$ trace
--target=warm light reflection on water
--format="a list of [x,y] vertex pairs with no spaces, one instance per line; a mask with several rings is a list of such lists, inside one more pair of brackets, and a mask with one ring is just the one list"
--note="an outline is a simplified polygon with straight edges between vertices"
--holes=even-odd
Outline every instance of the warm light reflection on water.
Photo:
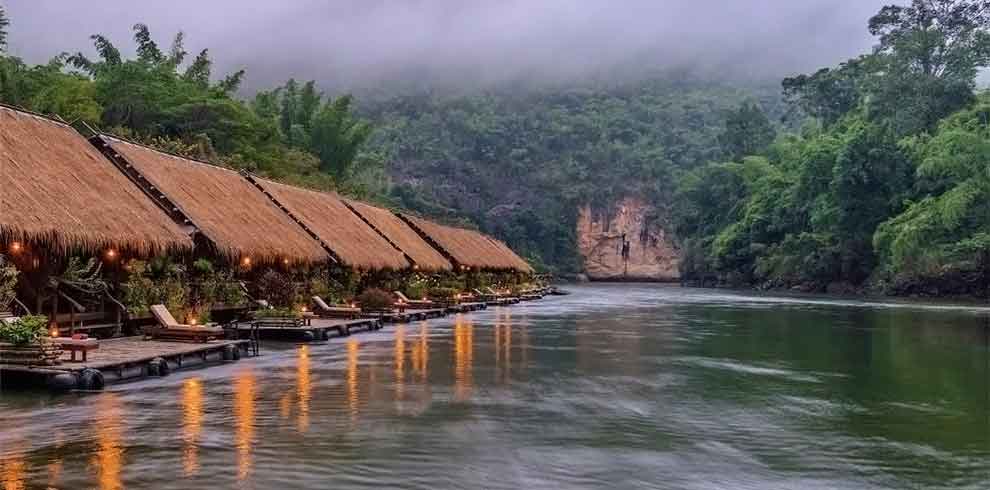
[[[18,448],[19,444],[15,444],[13,449],[15,449],[13,455],[3,458],[0,462],[0,478],[2,478],[3,490],[26,490],[25,484],[27,468],[27,465],[22,452]],[[0,449],[7,450],[11,450],[10,446]]]
[[311,384],[309,345],[301,345],[298,347],[297,364],[297,377],[296,390],[298,409],[297,430],[301,433],[305,433],[308,429],[309,425],[310,403],[312,389]]
[[183,467],[185,476],[191,476],[199,470],[199,456],[198,451],[202,429],[203,411],[203,394],[202,383],[199,378],[191,378],[183,383],[182,390],[183,422]]
[[235,439],[238,480],[243,481],[250,475],[253,463],[252,458],[252,447],[254,443],[255,425],[255,410],[257,383],[254,373],[250,370],[245,370],[238,373],[234,383],[234,404],[233,408],[236,426]]
[[62,450],[64,443],[64,432],[60,429],[55,430],[55,439],[54,446],[56,451],[56,455],[52,457],[47,466],[48,479],[47,488],[59,488],[59,483],[62,479],[63,467],[64,464],[62,454]]
[[350,414],[352,423],[356,421],[358,413],[359,394],[358,363],[359,341],[352,339],[347,342],[346,384],[346,396],[349,414]]
[[455,379],[454,396],[457,401],[468,401],[472,395],[473,379],[473,325],[462,314],[458,314],[455,321],[454,333],[455,363],[454,369]]
[[425,383],[427,379],[429,355],[429,348],[428,333],[429,331],[428,322],[424,321],[420,325],[418,338],[411,353],[411,360],[412,368],[416,374],[420,383]]
[[101,395],[95,407],[93,425],[95,429],[97,446],[91,464],[95,471],[98,483],[98,487],[102,490],[118,490],[124,488],[121,479],[121,474],[124,463],[124,448],[122,440],[124,431],[122,424],[126,416],[123,404],[116,393],[108,392]]
[[495,376],[496,382],[503,384],[508,382],[511,376],[512,364],[512,319],[510,314],[507,309],[499,307],[496,311],[496,323],[494,328],[495,344]]
[[395,327],[395,338],[393,352],[393,357],[395,385],[395,394],[396,400],[402,400],[404,392],[405,374],[405,328],[402,324]]

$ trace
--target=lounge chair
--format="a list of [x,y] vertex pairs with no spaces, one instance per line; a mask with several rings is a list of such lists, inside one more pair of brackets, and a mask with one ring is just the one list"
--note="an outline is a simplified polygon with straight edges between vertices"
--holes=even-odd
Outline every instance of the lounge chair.
[[399,303],[409,309],[432,309],[440,307],[437,303],[429,300],[412,300],[408,298],[400,291],[394,291],[394,295],[399,299]]
[[489,293],[484,292],[478,289],[474,289],[475,295],[483,302],[493,305],[503,305],[508,303],[508,300],[495,294]]
[[515,297],[508,293],[501,293],[497,291],[490,287],[487,287],[486,290],[498,298],[507,302],[511,304],[519,303],[520,301],[519,297]]
[[330,306],[319,296],[312,296],[314,314],[322,318],[340,318],[355,319],[360,317],[362,313],[362,308],[343,306]]
[[145,336],[154,339],[205,342],[212,340],[221,338],[225,335],[222,328],[214,326],[200,326],[179,324],[164,305],[159,304],[151,306],[150,310],[160,325],[145,330]]

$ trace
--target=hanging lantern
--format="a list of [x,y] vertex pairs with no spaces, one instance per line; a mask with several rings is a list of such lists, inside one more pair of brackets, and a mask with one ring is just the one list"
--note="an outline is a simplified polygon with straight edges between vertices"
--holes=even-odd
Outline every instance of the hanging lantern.
[[113,249],[109,249],[105,251],[105,256],[107,260],[114,260],[117,256],[117,251]]
[[12,242],[9,246],[9,250],[12,254],[16,254],[20,253],[23,249],[23,245],[19,242],[14,241],[16,242]]

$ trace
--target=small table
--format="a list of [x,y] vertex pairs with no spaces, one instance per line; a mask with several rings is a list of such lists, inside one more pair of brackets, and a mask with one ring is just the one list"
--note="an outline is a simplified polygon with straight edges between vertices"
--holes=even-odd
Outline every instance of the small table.
[[99,340],[95,339],[83,339],[61,338],[56,338],[55,342],[63,348],[71,353],[71,358],[70,362],[77,362],[76,353],[81,351],[82,355],[81,362],[88,362],[88,352],[90,351],[99,349]]

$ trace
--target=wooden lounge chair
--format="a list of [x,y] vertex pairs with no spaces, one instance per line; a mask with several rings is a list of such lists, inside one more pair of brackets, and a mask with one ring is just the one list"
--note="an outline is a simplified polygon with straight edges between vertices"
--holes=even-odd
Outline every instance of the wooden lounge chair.
[[520,299],[517,297],[515,297],[508,293],[501,293],[497,291],[490,287],[487,287],[486,290],[498,298],[507,302],[511,304],[519,303]]
[[394,295],[399,299],[401,305],[402,305],[409,309],[432,309],[438,307],[438,303],[428,300],[412,300],[408,298],[400,291],[394,291]]
[[474,289],[475,294],[479,301],[484,302],[489,304],[500,305],[504,305],[509,303],[508,299],[492,293],[487,293],[482,291],[478,289]]
[[319,296],[312,296],[314,314],[322,318],[339,318],[356,319],[360,317],[362,313],[362,308],[343,306],[330,306]]
[[224,333],[222,328],[214,326],[199,326],[179,324],[164,305],[159,304],[151,306],[150,310],[160,325],[145,330],[145,336],[154,339],[205,342],[223,337]]

